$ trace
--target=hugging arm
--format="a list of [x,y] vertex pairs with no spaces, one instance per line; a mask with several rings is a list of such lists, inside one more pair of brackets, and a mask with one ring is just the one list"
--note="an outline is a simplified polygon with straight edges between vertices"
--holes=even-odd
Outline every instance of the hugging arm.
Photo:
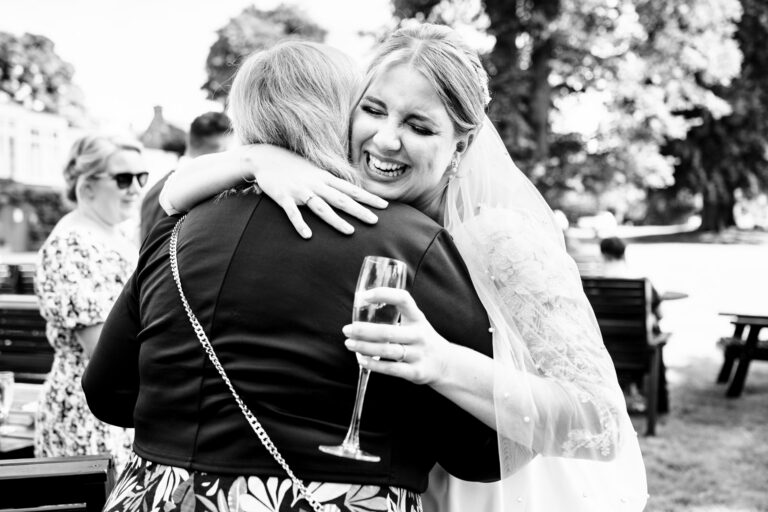
[[[365,360],[371,370],[428,385],[497,431],[499,435],[535,453],[608,461],[616,455],[620,439],[619,419],[624,406],[611,361],[604,348],[576,277],[571,276],[572,261],[564,260],[546,268],[534,265],[533,254],[554,253],[557,248],[540,248],[519,224],[513,236],[498,232],[496,219],[488,219],[489,232],[478,232],[475,246],[480,254],[471,258],[477,270],[472,277],[487,313],[494,319],[494,358],[473,351],[440,334],[429,322],[433,316],[423,314],[416,305],[428,306],[421,297],[406,292],[383,289],[369,291],[363,298],[372,302],[391,302],[401,310],[401,326],[389,326],[358,323],[346,327],[344,332],[352,341],[347,347],[367,356],[381,356],[381,360]],[[406,361],[394,362],[403,355],[399,347],[381,341],[406,345]]]
[[[492,362],[488,355],[493,350],[488,318],[479,299],[474,291],[471,279],[448,233],[442,230],[435,238],[415,269],[410,287],[412,294],[423,306],[421,315],[431,320],[437,341],[443,344],[432,352],[426,347],[406,346],[405,362],[393,364],[407,367],[412,362],[428,362],[447,346],[456,348],[464,356]],[[454,396],[449,396],[433,386],[429,393],[435,397],[434,436],[438,447],[437,460],[442,467],[455,476],[469,481],[490,481],[499,479],[499,460],[497,434],[492,427],[477,419],[472,410]],[[386,356],[395,359],[403,355],[395,345],[390,345],[397,353]],[[428,376],[417,368],[415,381]],[[448,369],[446,365],[436,369],[437,374]],[[453,344],[446,342],[446,338],[452,340]],[[475,383],[474,377],[470,375],[469,379]],[[386,290],[397,292],[403,290]]]
[[137,338],[140,328],[135,273],[130,279],[118,298],[105,322],[92,356],[82,378],[82,384],[89,408],[95,416],[106,423],[127,428],[133,427],[133,413],[138,395],[139,387],[138,362],[139,354],[139,345]]
[[353,233],[353,227],[334,212],[334,207],[368,223],[376,223],[377,217],[361,204],[379,208],[387,207],[386,201],[366,191],[315,166],[303,158],[288,150],[268,144],[243,145],[227,152],[204,155],[185,162],[169,177],[160,196],[161,205],[169,215],[187,211],[200,202],[228,189],[248,182],[255,183],[263,192],[281,206],[296,230],[304,238],[311,238],[311,231],[301,216],[297,205],[307,205],[315,214],[340,232],[348,234]]

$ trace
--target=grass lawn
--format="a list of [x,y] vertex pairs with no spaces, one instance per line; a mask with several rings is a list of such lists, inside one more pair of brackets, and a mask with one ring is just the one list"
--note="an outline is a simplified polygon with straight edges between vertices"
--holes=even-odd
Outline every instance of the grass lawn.
[[[645,243],[631,242],[626,253],[630,265],[640,273],[648,276],[660,291],[671,290],[687,292],[690,298],[664,303],[662,329],[674,333],[665,351],[670,392],[671,412],[660,420],[655,437],[640,437],[647,470],[650,498],[646,511],[747,512],[768,511],[768,362],[752,362],[742,397],[735,399],[725,398],[725,386],[714,383],[723,357],[716,345],[717,338],[733,333],[727,319],[717,315],[721,311],[761,312],[768,315],[768,234],[745,235],[731,232],[719,237],[697,237],[688,235]],[[633,417],[637,431],[644,432],[644,417]],[[768,338],[768,328],[760,336]]]

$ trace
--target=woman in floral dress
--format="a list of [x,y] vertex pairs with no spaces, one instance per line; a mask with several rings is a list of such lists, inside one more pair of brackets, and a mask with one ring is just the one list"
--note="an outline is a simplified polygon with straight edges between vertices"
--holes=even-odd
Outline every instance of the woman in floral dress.
[[36,280],[36,287],[41,313],[47,322],[47,337],[55,352],[52,369],[43,387],[36,417],[35,452],[36,457],[51,457],[107,453],[113,456],[119,468],[126,463],[132,440],[132,431],[111,426],[99,421],[90,413],[81,386],[81,377],[110,309],[135,267],[137,255],[136,247],[121,230],[121,224],[134,214],[140,196],[139,192],[147,178],[139,143],[117,141],[97,136],[85,136],[73,144],[64,172],[67,196],[77,206],[60,220],[40,250]]

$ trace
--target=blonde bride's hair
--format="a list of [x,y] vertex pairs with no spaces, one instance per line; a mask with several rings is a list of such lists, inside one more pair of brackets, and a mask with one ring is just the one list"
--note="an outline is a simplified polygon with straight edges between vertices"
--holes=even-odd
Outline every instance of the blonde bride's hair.
[[490,100],[488,85],[488,76],[476,52],[452,29],[446,26],[427,23],[422,23],[400,29],[390,34],[378,48],[369,66],[366,78],[366,87],[381,73],[395,66],[403,64],[412,67],[420,72],[432,86],[444,105],[458,134],[463,134],[481,126]]

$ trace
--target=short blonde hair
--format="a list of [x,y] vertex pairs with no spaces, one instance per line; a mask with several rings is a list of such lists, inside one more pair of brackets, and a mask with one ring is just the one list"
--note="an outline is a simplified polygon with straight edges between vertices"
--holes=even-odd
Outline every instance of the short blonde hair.
[[137,141],[129,139],[117,138],[94,134],[90,134],[81,137],[75,141],[70,150],[63,172],[65,183],[65,197],[76,204],[78,200],[78,188],[87,178],[106,172],[108,161],[113,155],[121,151],[128,150],[142,153],[142,145]]
[[354,62],[342,52],[324,44],[293,40],[280,43],[273,47],[253,54],[242,63],[234,79],[230,93],[228,111],[235,133],[243,144],[268,143],[286,148],[302,156],[318,166],[347,181],[355,182],[359,179],[348,159],[349,119],[361,78]]
[[454,30],[446,26],[425,23],[396,30],[379,46],[374,57],[369,66],[366,78],[366,89],[377,75],[396,65],[405,64],[419,71],[430,83],[440,98],[448,113],[458,134],[464,134],[482,125],[490,98],[488,86],[488,76],[476,52],[469,47]]

